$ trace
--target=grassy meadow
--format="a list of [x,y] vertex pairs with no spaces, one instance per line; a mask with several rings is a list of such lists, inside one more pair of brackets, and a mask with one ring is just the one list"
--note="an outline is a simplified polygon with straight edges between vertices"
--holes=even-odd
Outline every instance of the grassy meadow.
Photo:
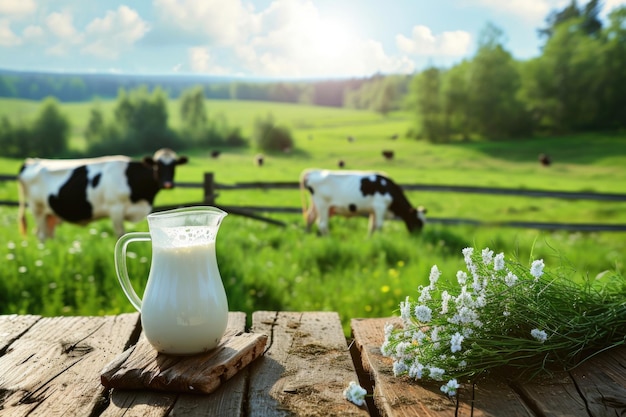
[[[436,264],[443,273],[442,279],[455,279],[456,270],[463,267],[462,247],[487,247],[528,264],[531,259],[543,258],[548,269],[560,268],[577,280],[602,281],[606,271],[623,272],[626,236],[619,232],[584,233],[556,232],[486,226],[428,224],[420,236],[409,236],[401,222],[386,221],[383,232],[367,238],[367,220],[360,218],[332,218],[330,236],[322,238],[304,231],[301,215],[267,214],[288,224],[285,228],[233,215],[227,216],[218,234],[217,255],[231,310],[331,310],[339,312],[347,334],[350,318],[390,316],[407,294],[414,295],[419,285],[427,282],[431,266]],[[255,147],[234,150],[224,149],[217,160],[210,157],[211,148],[185,151],[191,161],[177,170],[177,181],[201,182],[204,172],[214,172],[216,181],[225,184],[250,181],[295,181],[305,167],[336,168],[338,160],[344,160],[348,169],[381,169],[401,184],[469,185],[550,190],[623,193],[626,182],[626,135],[579,135],[504,142],[472,142],[435,145],[403,137],[412,124],[409,114],[395,113],[385,117],[371,112],[273,103],[225,101],[207,101],[210,118],[221,114],[232,126],[241,126],[245,135],[251,131],[254,118],[272,113],[278,123],[290,127],[297,146],[291,153],[267,155],[263,168],[254,164]],[[0,206],[0,260],[0,314],[21,313],[52,315],[99,315],[133,311],[118,285],[113,266],[113,248],[116,240],[108,219],[84,227],[65,224],[58,226],[56,239],[40,244],[32,234],[22,238],[17,231],[17,207]],[[437,192],[408,192],[412,204],[426,206],[430,218],[459,218],[483,221],[525,220],[582,223],[626,224],[626,203],[567,200]],[[301,196],[298,191],[219,191],[218,205],[301,206]],[[138,294],[142,291],[150,266],[150,245],[135,242],[130,248],[129,268]],[[61,107],[72,123],[72,147],[79,150],[85,144],[82,135],[92,103],[64,103]],[[37,111],[37,103],[18,100],[0,100],[0,115],[26,119]],[[156,206],[202,200],[202,189],[176,189],[159,193]],[[15,181],[0,182],[0,200],[18,200]],[[0,174],[16,174],[22,161],[0,158]],[[553,157],[553,165],[545,168],[538,163],[537,154],[544,152]],[[178,105],[170,102],[170,125],[178,126]],[[146,221],[127,225],[127,230],[147,230]],[[382,149],[394,150],[396,157],[388,162],[381,155]],[[113,102],[99,103],[108,116],[112,115]]]

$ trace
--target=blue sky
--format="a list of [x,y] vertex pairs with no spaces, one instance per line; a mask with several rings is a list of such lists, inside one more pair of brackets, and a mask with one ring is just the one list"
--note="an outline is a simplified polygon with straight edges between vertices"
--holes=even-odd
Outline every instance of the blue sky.
[[[449,66],[474,54],[480,32],[490,22],[504,31],[506,48],[519,60],[537,56],[541,42],[537,35],[537,28],[542,27],[549,12],[567,5],[570,0],[125,0],[1,0],[0,5],[0,68],[22,70],[135,74],[204,74],[249,77],[360,77],[380,73],[409,73],[423,69],[426,65]],[[615,7],[626,4],[626,0],[604,0],[602,17]]]

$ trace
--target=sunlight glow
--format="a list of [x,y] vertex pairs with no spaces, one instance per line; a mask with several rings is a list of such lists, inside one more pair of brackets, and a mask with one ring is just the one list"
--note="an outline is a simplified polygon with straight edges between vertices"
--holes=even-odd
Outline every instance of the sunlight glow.
[[313,24],[308,26],[309,34],[311,45],[311,54],[321,60],[327,61],[340,59],[349,53],[351,44],[354,39],[354,36],[349,26],[341,22],[332,20],[318,20]]

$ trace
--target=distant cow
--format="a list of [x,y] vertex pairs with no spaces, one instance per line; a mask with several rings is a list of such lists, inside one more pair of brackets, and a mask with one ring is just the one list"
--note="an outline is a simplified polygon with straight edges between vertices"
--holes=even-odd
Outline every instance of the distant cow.
[[56,224],[61,220],[82,225],[104,217],[111,217],[114,230],[118,236],[124,234],[124,220],[136,222],[142,220],[151,212],[154,199],[161,188],[170,189],[174,187],[173,179],[176,165],[184,164],[189,160],[184,156],[177,156],[175,152],[169,149],[160,149],[152,156],[145,156],[142,161],[134,161],[125,156],[111,156],[87,159],[59,160],[28,158],[23,165],[18,175],[18,184],[20,195],[19,222],[22,234],[26,233],[25,207],[27,203],[31,209],[37,224],[37,235],[41,241],[53,237]]
[[[413,208],[404,194],[400,186],[383,174],[373,172],[317,170],[313,169],[303,171],[300,178],[300,185],[303,203],[303,214],[305,218],[307,230],[309,230],[313,222],[317,219],[318,229],[321,234],[328,234],[328,223],[331,216],[336,214],[346,216],[361,214],[369,214],[369,234],[381,229],[385,218],[397,216],[404,221],[409,232],[420,231],[426,222],[424,207]],[[305,188],[310,193],[311,203],[308,208],[305,194]]]
[[345,166],[345,161],[341,159],[341,160],[338,161],[338,167],[340,168],[344,168]]
[[220,156],[221,152],[222,151],[217,150],[213,150],[212,152],[211,150],[211,157],[215,159],[216,159]]
[[394,151],[390,150],[383,150],[382,153],[383,157],[387,160],[392,160],[394,157]]
[[551,159],[549,155],[542,153],[541,153],[538,158],[541,165],[546,166],[546,167],[551,165]]
[[255,164],[260,167],[263,166],[264,162],[264,156],[261,154],[259,154],[255,156]]

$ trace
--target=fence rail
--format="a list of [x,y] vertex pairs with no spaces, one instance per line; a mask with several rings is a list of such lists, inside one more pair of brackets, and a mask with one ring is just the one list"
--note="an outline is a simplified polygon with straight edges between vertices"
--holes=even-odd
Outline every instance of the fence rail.
[[[204,192],[203,201],[155,207],[154,211],[163,211],[171,208],[206,204],[215,205],[231,213],[261,220],[278,225],[286,225],[278,220],[262,216],[257,213],[301,213],[302,207],[252,206],[221,206],[215,200],[218,195],[216,191],[247,190],[251,189],[268,190],[296,190],[300,187],[298,182],[241,182],[233,184],[225,184],[216,182],[213,173],[208,172],[204,174],[204,182],[177,182],[176,186],[182,188],[202,188]],[[483,194],[580,200],[589,200],[619,202],[626,201],[626,194],[585,192],[551,191],[532,189],[520,189],[489,187],[463,186],[420,184],[399,184],[404,190]],[[452,225],[497,226],[540,229],[540,230],[591,231],[626,231],[626,224],[598,224],[576,223],[531,222],[521,221],[481,221],[470,219],[428,217],[429,223]],[[17,176],[0,174],[0,181],[15,181]],[[0,205],[17,206],[18,202],[0,200]]]

